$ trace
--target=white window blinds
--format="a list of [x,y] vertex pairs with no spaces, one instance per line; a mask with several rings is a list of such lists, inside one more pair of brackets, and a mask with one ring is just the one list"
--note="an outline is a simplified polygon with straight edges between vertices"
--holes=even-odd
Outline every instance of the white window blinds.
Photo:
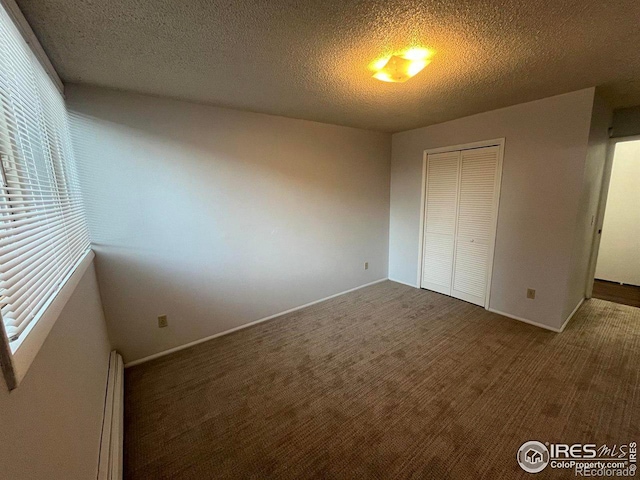
[[66,110],[63,98],[40,64],[4,9],[0,7],[0,170],[2,186],[0,196],[0,309],[5,329],[10,341],[18,343],[55,296],[89,247],[88,235],[73,158]]

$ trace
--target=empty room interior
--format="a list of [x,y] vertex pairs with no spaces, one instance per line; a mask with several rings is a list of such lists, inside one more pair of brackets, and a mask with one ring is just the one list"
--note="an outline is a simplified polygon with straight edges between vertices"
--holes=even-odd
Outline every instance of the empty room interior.
[[513,0],[389,1],[220,0],[185,2],[166,0],[0,0],[0,478],[9,480],[230,479],[489,479],[635,476],[640,423],[640,2],[581,0],[524,3]]

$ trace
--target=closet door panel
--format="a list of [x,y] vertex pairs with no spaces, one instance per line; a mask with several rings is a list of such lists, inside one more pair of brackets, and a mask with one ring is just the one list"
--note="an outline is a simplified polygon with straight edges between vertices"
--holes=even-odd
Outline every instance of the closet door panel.
[[451,294],[451,288],[455,238],[457,207],[460,152],[448,152],[446,153],[428,155],[427,162],[427,171],[425,213],[425,222],[421,287],[449,295]]
[[423,251],[423,258],[424,260],[422,282],[421,287],[448,295],[451,295],[451,284],[454,249],[454,241],[453,236],[447,236],[439,234],[425,233],[425,239]]
[[488,264],[488,246],[462,239],[458,241],[456,248],[454,278],[452,292],[452,296],[484,307],[485,300],[486,282]]
[[484,306],[489,264],[490,245],[492,240],[495,211],[495,197],[499,147],[487,147],[461,151],[459,197],[452,288],[452,296],[480,305]]

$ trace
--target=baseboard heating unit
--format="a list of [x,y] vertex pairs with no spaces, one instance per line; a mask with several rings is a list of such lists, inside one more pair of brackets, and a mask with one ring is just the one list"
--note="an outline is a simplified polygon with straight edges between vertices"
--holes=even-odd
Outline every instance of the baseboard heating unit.
[[124,365],[122,357],[116,351],[112,351],[110,355],[104,414],[100,447],[100,453],[98,467],[98,480],[123,480],[123,437]]

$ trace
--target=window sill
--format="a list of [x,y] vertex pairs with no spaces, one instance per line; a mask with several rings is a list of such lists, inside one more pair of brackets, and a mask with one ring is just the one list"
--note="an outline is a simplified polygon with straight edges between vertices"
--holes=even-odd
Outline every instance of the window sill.
[[72,295],[87,269],[91,264],[95,255],[90,249],[80,260],[66,278],[61,288],[56,295],[52,298],[40,317],[35,319],[20,336],[18,340],[9,343],[6,334],[2,327],[2,339],[0,339],[0,361],[6,382],[10,390],[17,387],[27,372],[69,299]]

